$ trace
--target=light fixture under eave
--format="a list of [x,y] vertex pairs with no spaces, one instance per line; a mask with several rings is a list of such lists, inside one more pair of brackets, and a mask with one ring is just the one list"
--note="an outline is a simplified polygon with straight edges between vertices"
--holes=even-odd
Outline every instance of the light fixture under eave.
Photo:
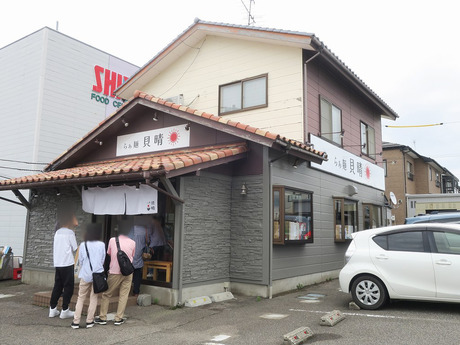
[[156,112],[155,112],[153,117],[152,120],[154,121],[158,121],[158,116]]
[[61,193],[59,188],[55,188],[56,196],[60,196],[61,194]]
[[293,168],[296,169],[298,168],[298,163],[299,159],[297,157],[295,161],[294,160]]
[[97,138],[94,142],[100,146],[104,145],[103,144],[103,142],[98,139]]
[[138,191],[140,190],[140,183],[139,182],[137,183],[136,184],[135,190]]
[[185,126],[185,130],[188,131],[190,130],[190,125],[188,122]]
[[245,182],[244,182],[241,187],[241,190],[240,195],[247,195],[247,188]]
[[121,121],[123,123],[124,127],[128,127],[129,125],[129,124],[123,117]]

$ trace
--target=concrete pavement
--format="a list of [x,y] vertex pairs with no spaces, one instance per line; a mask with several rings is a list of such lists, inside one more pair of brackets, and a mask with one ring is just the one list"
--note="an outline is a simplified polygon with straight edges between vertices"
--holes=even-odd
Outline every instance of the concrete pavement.
[[[339,291],[338,280],[333,280],[274,298],[270,300],[251,297],[239,296],[234,300],[193,308],[179,308],[174,310],[161,306],[141,307],[137,306],[126,308],[127,323],[115,327],[111,322],[104,326],[98,325],[90,329],[83,328],[76,330],[70,328],[71,319],[63,320],[56,318],[48,318],[48,309],[32,305],[33,294],[43,288],[7,281],[0,282],[0,344],[160,344],[195,345],[246,345],[250,344],[279,345],[283,344],[283,334],[302,326],[309,326],[315,334],[307,344],[432,344],[460,344],[460,314],[458,304],[436,304],[412,302],[397,302],[380,311],[348,310],[349,296]],[[320,326],[319,322],[322,315],[334,309],[340,310],[346,315],[346,319],[333,327]],[[299,298],[310,294],[310,299]]]

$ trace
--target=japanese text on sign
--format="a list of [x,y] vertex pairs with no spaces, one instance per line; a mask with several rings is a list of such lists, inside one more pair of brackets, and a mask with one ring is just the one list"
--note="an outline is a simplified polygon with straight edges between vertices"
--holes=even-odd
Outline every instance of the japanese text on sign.
[[186,125],[181,125],[177,126],[169,127],[148,131],[119,136],[117,138],[117,149],[116,156],[120,156],[143,153],[161,151],[171,149],[187,147],[190,145],[190,129],[186,130]]

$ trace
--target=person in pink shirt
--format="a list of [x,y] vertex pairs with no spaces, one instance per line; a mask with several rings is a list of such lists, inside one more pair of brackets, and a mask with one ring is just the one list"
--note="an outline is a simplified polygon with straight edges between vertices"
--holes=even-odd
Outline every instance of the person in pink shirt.
[[[102,294],[101,304],[99,317],[94,320],[95,323],[103,325],[107,325],[107,315],[110,299],[117,290],[119,293],[117,312],[115,316],[114,325],[120,325],[124,323],[125,319],[123,318],[133,278],[133,274],[126,276],[122,275],[119,266],[117,256],[118,249],[116,243],[116,237],[112,237],[109,241],[107,253],[110,257],[110,261],[109,272],[107,281],[109,287],[107,291]],[[130,227],[120,222],[119,227],[119,242],[121,250],[124,251],[132,263],[135,253],[135,242],[126,235],[129,233]]]

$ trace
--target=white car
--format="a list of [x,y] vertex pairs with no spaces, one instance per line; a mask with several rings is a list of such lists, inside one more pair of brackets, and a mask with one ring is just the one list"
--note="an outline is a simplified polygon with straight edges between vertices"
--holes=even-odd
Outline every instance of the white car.
[[355,233],[345,255],[346,263],[339,276],[340,286],[343,292],[350,293],[355,303],[363,309],[378,309],[391,299],[417,300],[447,302],[460,302],[460,225],[451,224],[421,223],[417,224],[388,227],[362,231]]

